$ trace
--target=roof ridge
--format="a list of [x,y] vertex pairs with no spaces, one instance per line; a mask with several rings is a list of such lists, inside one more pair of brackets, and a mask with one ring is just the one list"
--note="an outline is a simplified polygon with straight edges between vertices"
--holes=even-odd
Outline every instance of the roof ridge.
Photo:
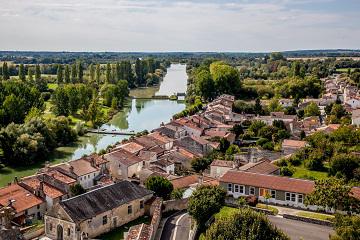
[[250,172],[242,170],[235,170],[231,169],[227,172],[242,172],[247,174],[260,175],[272,177],[282,178],[284,179],[288,179],[299,180],[307,182],[315,183],[315,181],[311,180],[298,178],[290,177],[275,175],[259,173]]

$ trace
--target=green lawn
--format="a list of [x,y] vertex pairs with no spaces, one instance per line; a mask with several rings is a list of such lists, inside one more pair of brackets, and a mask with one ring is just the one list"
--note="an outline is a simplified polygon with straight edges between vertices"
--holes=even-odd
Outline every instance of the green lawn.
[[292,177],[297,178],[305,179],[314,180],[326,179],[328,176],[327,166],[325,164],[325,170],[323,171],[315,171],[309,170],[302,165],[300,166],[294,167],[295,171],[295,172]]
[[149,224],[151,220],[151,218],[147,216],[143,216],[133,221],[107,233],[99,236],[98,235],[97,239],[108,240],[120,240],[124,239],[124,233],[128,231],[131,226],[134,226],[142,223]]
[[303,217],[311,218],[321,220],[325,220],[332,221],[335,217],[332,215],[318,213],[308,212],[301,212],[303,211],[299,212],[298,211],[297,215]]
[[[347,73],[347,72],[349,68],[337,68],[336,71],[342,73]],[[350,68],[351,70],[352,71],[356,69],[357,68]]]
[[56,83],[48,83],[47,85],[49,89],[55,90],[58,86],[58,84]]
[[221,217],[227,217],[231,215],[233,213],[239,210],[236,208],[225,206],[223,207],[222,207],[219,213],[215,214],[215,219],[217,219]]
[[259,203],[255,206],[258,208],[265,209],[273,212],[275,216],[276,215],[278,214],[278,209],[275,207],[268,205],[260,203]]

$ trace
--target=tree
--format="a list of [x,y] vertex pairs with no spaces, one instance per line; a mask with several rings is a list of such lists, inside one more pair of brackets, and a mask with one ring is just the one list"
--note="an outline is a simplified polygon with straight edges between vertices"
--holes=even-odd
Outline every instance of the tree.
[[41,70],[39,65],[37,64],[35,67],[35,81],[37,82],[41,80]]
[[26,79],[25,71],[24,66],[25,65],[21,64],[19,66],[18,75],[20,80],[25,81]]
[[157,197],[161,197],[165,200],[169,199],[170,197],[170,195],[173,190],[173,186],[171,182],[167,179],[163,177],[159,176],[153,176],[149,178],[148,178],[145,183],[146,188],[155,192],[155,195],[159,196]]
[[335,222],[334,227],[336,233],[337,234],[330,237],[331,240],[355,240],[360,239],[360,216],[354,215],[349,216],[345,216],[340,214],[337,214],[335,218]]
[[212,101],[211,100],[213,99],[215,90],[214,87],[214,81],[213,81],[209,71],[205,70],[203,70],[201,71],[195,75],[195,88],[198,95],[199,95],[206,100]]
[[76,185],[71,185],[70,187],[70,191],[72,196],[77,196],[85,193],[87,191],[78,183],[74,184]]
[[79,83],[83,83],[83,73],[84,69],[82,64],[79,60],[77,68],[79,69],[77,70],[78,76],[78,81]]
[[268,111],[271,112],[279,112],[283,111],[283,109],[278,100],[279,99],[273,98],[270,102],[268,106]]
[[64,79],[65,83],[68,83],[66,84],[70,83],[70,70],[69,65],[67,65],[65,66],[64,75]]
[[28,67],[28,79],[31,83],[34,79],[33,78],[33,69],[30,67]]
[[227,216],[216,220],[210,227],[206,232],[204,240],[220,240],[231,239],[246,240],[250,239],[273,240],[289,240],[291,239],[281,231],[271,224],[267,217],[260,213],[254,211],[248,208],[243,209],[239,209]]
[[77,70],[76,65],[75,63],[71,65],[71,82],[73,83],[77,83]]
[[233,144],[232,143],[226,151],[225,154],[230,156],[235,154],[241,152],[240,148],[236,145]]
[[198,173],[202,172],[206,169],[208,168],[212,161],[211,159],[204,157],[199,157],[201,158],[196,158],[191,161],[191,165],[193,170]]
[[100,65],[101,64],[97,64],[96,67],[96,84],[99,85],[100,85],[101,70]]
[[[329,171],[330,175],[335,176],[340,176],[345,177],[345,180],[348,181],[355,178],[355,170],[360,167],[360,158],[354,155],[348,154],[339,154],[334,156],[333,156],[330,162],[330,167]],[[356,180],[360,181],[360,178]]]
[[171,193],[171,199],[182,199],[183,197],[184,191],[185,193],[185,189],[174,189]]
[[226,64],[222,62],[215,62],[210,65],[210,71],[218,95],[225,93],[226,94],[234,94],[234,95],[238,94],[241,88],[241,84],[239,72],[233,67]]
[[137,58],[135,64],[136,81],[136,85],[139,86],[140,86],[144,84],[144,77],[143,64],[141,60],[142,59]]
[[226,151],[230,146],[230,142],[225,138],[221,138],[220,140],[220,144],[219,148],[220,152],[225,153]]
[[98,98],[94,96],[85,114],[86,116],[86,120],[90,121],[91,125],[94,127],[95,127],[102,123],[103,121],[104,114],[102,110],[99,108],[98,99]]
[[320,110],[318,106],[315,102],[312,102],[304,108],[304,113],[305,117],[316,116],[320,116]]
[[89,69],[90,79],[91,83],[94,83],[95,79],[95,69],[93,64],[90,64]]
[[63,70],[62,65],[59,64],[57,68],[57,84],[59,85],[63,83]]
[[9,72],[7,62],[5,62],[3,63],[2,72],[2,79],[4,80],[8,80],[9,78]]
[[254,108],[255,113],[260,115],[263,114],[263,109],[261,103],[260,98],[256,98]]
[[52,101],[54,105],[54,111],[57,116],[63,115],[64,116],[68,116],[70,112],[69,99],[66,91],[64,87],[60,86],[54,91],[54,92],[52,96]]
[[188,212],[196,221],[200,229],[204,227],[205,223],[209,220],[212,215],[220,211],[225,202],[226,193],[224,189],[218,186],[210,186],[202,185],[194,191],[189,199],[188,206]]
[[335,211],[339,210],[348,211],[359,212],[360,210],[359,200],[354,197],[351,193],[352,187],[346,184],[343,179],[329,178],[328,179],[318,180],[315,182],[315,186],[314,191],[306,196],[305,200],[305,204],[310,205],[315,205],[323,207],[325,209],[334,209]]
[[106,84],[112,83],[111,82],[111,67],[110,63],[107,63],[106,68]]
[[241,124],[236,124],[229,130],[236,135],[236,138],[240,136],[239,135],[243,134],[244,132],[242,127]]
[[295,171],[292,167],[284,166],[280,168],[280,173],[282,176],[286,176],[291,177],[295,172]]

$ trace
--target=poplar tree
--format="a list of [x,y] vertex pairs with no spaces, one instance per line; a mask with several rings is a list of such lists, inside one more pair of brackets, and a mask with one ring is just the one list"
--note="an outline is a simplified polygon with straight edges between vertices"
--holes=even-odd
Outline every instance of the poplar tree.
[[9,78],[9,73],[8,69],[7,62],[5,62],[3,63],[2,72],[2,76],[3,80],[8,80]]
[[72,64],[71,73],[71,81],[72,83],[76,83],[77,81],[77,73],[76,64]]
[[20,80],[25,81],[26,79],[25,71],[24,66],[25,65],[21,64],[19,66],[18,75]]
[[136,79],[136,83],[138,86],[142,84],[143,84],[143,65],[141,59],[137,58],[139,59],[136,59],[135,66]]
[[96,82],[99,86],[100,84],[101,71],[100,64],[97,64],[96,67]]
[[35,79],[36,81],[40,81],[41,79],[41,73],[40,66],[37,64],[35,68]]
[[80,61],[78,64],[78,81],[81,83],[83,83],[83,69],[84,71],[82,63]]
[[117,61],[116,66],[116,75],[115,80],[118,81],[120,80],[122,76],[121,75],[120,65]]
[[33,69],[29,67],[28,70],[28,79],[29,81],[33,81]]
[[107,63],[106,68],[106,82],[108,85],[111,81],[111,67],[110,63]]
[[63,70],[62,65],[59,64],[57,70],[57,84],[59,84],[59,85],[63,83]]
[[95,72],[94,65],[92,64],[89,66],[90,78],[91,83],[93,83],[95,79]]
[[65,83],[70,83],[70,70],[69,65],[67,65],[65,66],[64,77]]

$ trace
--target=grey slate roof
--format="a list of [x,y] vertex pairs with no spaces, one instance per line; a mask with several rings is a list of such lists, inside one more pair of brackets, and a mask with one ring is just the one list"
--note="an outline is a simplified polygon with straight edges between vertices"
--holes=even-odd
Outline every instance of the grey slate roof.
[[75,223],[80,222],[87,219],[90,219],[102,213],[118,207],[134,200],[139,199],[152,194],[153,192],[149,190],[128,181],[123,180],[117,183],[100,188],[75,197],[62,201],[60,204]]

